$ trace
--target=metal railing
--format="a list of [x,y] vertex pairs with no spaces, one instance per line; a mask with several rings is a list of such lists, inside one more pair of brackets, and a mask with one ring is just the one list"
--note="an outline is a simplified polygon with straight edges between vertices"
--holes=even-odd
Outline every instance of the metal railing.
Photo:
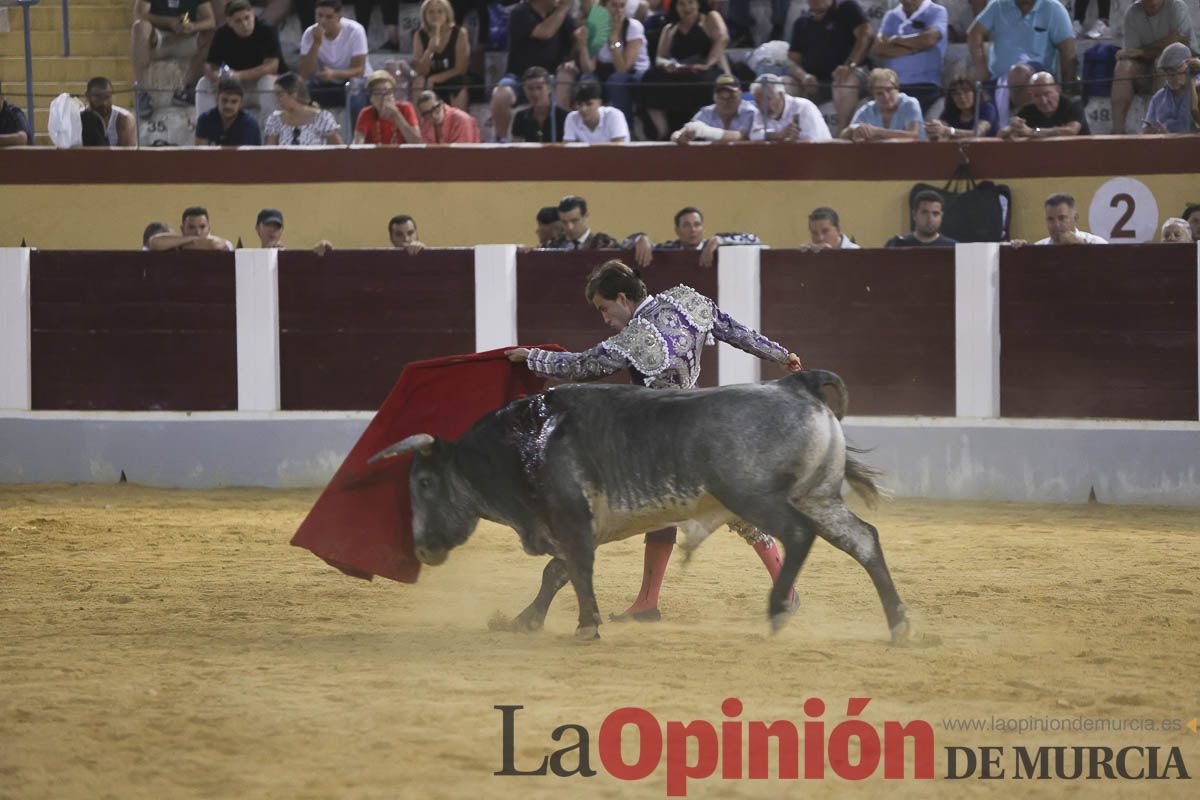
[[[34,96],[33,88],[32,50],[30,20],[29,16],[31,7],[38,4],[40,0],[0,0],[0,7],[20,7],[22,11],[25,67],[26,101],[27,117],[31,130],[35,130],[36,116],[33,101]],[[63,57],[69,57],[70,53],[69,20],[69,5],[68,0],[62,0],[63,34]]]

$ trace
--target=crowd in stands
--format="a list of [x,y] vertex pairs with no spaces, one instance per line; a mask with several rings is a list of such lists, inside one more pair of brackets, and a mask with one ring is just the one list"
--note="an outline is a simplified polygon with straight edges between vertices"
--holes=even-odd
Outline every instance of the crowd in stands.
[[[569,194],[555,204],[536,211],[533,248],[555,250],[633,250],[633,261],[640,269],[652,264],[654,250],[698,250],[700,268],[713,268],[719,247],[731,245],[764,245],[754,232],[724,232],[706,236],[703,212],[692,205],[675,212],[673,222],[676,238],[655,244],[644,232],[631,233],[622,240],[593,228],[586,198]],[[234,250],[236,245],[213,233],[208,209],[196,205],[183,210],[178,233],[167,222],[150,222],[143,232],[142,249],[150,251],[189,250]],[[958,242],[942,233],[944,199],[937,191],[916,191],[910,202],[911,230],[895,234],[885,243],[884,248],[927,247],[952,247]],[[1089,245],[1108,244],[1104,238],[1080,229],[1075,199],[1070,194],[1056,193],[1044,200],[1046,235],[1034,245]],[[798,250],[861,249],[843,230],[839,213],[831,207],[818,207],[806,216],[810,241],[793,244]],[[1188,205],[1179,216],[1166,219],[1159,230],[1161,243],[1200,243],[1200,203]],[[414,256],[427,248],[419,239],[416,219],[400,213],[387,220],[387,236],[390,247]],[[260,248],[283,249],[284,214],[276,208],[263,208],[254,222]],[[332,241],[321,239],[309,249],[321,256],[335,249]],[[1006,244],[1022,248],[1029,242],[1017,238]]]
[[[730,63],[728,45],[748,36],[749,2],[721,0],[724,15],[707,0],[518,0],[507,15],[507,69],[486,98],[472,69],[489,34],[485,3],[422,0],[409,60],[373,68],[365,25],[344,15],[341,0],[270,0],[257,16],[249,0],[137,0],[131,46],[135,81],[145,89],[152,59],[186,59],[182,85],[173,88],[173,102],[195,105],[197,145],[337,144],[342,142],[339,120],[329,109],[347,108],[354,143],[367,145],[478,142],[484,137],[469,109],[471,95],[487,102],[495,141],[606,143],[669,139],[673,141],[942,139],[991,136],[1018,139],[1088,135],[1075,37],[1109,37],[1109,0],[1098,0],[1097,21],[1083,30],[1088,0],[1076,0],[1074,21],[1060,0],[969,0],[976,15],[965,32],[969,60],[963,71],[947,76],[946,52],[952,35],[945,0],[901,0],[883,15],[876,32],[858,0],[809,0],[784,41],[789,0],[771,3],[771,41],[758,48],[780,56]],[[1109,55],[1114,134],[1133,128],[1150,133],[1192,133],[1200,122],[1196,85],[1200,46],[1186,0],[1136,0],[1122,16],[1122,45]],[[88,84],[87,110],[97,114],[108,146],[131,146],[128,121],[155,113],[150,92],[137,92],[133,112],[92,96],[98,78]],[[277,27],[291,6],[304,27],[297,57],[285,64]],[[396,0],[384,0],[385,51],[400,51]],[[4,105],[0,145],[17,143],[16,108]],[[467,12],[484,14],[476,44],[462,18]],[[1143,119],[1128,119],[1135,94],[1150,98]],[[355,0],[356,17],[368,19],[372,0]],[[817,108],[832,102],[828,118]]]

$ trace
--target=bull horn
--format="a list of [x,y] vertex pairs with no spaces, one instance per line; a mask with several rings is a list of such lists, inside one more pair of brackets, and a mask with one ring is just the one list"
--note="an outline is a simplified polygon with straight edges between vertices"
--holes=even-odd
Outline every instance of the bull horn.
[[432,450],[436,441],[434,437],[428,434],[422,433],[410,436],[378,452],[369,459],[367,463],[372,464],[378,461],[416,451],[423,455],[428,455]]

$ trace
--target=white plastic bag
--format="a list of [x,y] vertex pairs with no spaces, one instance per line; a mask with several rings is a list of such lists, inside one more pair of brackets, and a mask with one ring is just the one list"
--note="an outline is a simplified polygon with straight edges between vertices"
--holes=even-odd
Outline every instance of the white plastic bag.
[[80,112],[84,107],[81,101],[66,92],[56,97],[49,106],[48,130],[49,136],[56,147],[63,148],[82,147],[82,125],[80,117]]

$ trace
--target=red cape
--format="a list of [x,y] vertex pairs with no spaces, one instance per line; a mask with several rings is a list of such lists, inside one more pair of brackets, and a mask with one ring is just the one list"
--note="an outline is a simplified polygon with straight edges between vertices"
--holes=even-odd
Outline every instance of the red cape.
[[[426,433],[448,439],[459,438],[481,417],[520,397],[542,391],[546,382],[523,366],[508,362],[502,350],[409,363],[385,401],[331,480],[290,542],[305,548],[348,575],[369,580],[375,575],[409,583],[416,581],[421,567],[414,554],[408,477],[412,455],[390,459],[368,466],[367,460],[378,451],[413,434]],[[543,349],[562,350],[556,344]]]

